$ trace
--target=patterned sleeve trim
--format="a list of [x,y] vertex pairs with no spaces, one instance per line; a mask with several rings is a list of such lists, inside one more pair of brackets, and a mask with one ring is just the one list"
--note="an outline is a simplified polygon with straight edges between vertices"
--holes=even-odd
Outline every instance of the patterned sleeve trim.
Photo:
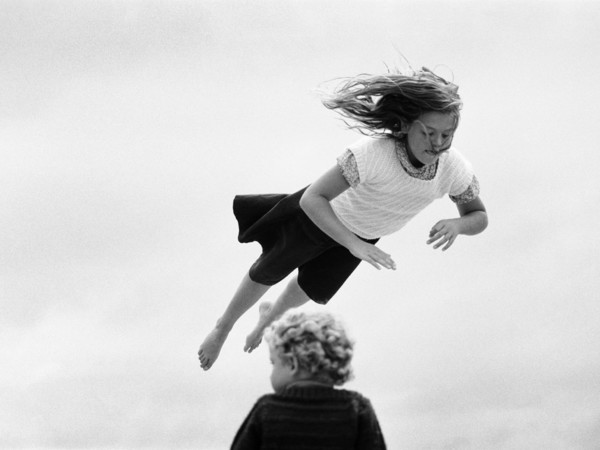
[[468,203],[478,197],[480,190],[479,181],[474,174],[471,183],[466,190],[462,193],[456,196],[450,195],[451,200],[457,204],[460,205]]
[[341,171],[343,176],[351,187],[356,187],[360,182],[360,178],[358,168],[354,154],[350,150],[346,150],[342,155],[337,158],[337,163]]

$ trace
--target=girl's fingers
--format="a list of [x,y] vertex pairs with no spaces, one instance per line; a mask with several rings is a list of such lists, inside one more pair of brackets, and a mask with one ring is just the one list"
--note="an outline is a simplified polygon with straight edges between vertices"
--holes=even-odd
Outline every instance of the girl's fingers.
[[456,236],[451,229],[446,229],[445,225],[442,229],[437,230],[434,226],[431,230],[429,234],[429,238],[426,243],[431,244],[435,242],[432,248],[436,249],[443,246],[442,251],[446,250],[451,246],[452,246],[456,238]]
[[440,239],[444,235],[436,235],[427,240],[426,244],[430,244]]
[[389,269],[396,270],[396,265],[389,255],[385,254],[385,256],[376,255],[371,257],[366,258],[365,260],[376,268],[376,269],[381,270],[381,266],[386,267],[384,268]]
[[441,230],[436,230],[432,229],[430,232],[429,238],[427,242],[427,244],[430,244],[445,236],[445,232]]
[[385,267],[385,268],[394,270],[396,269],[396,265],[390,255],[386,253],[381,253],[383,254],[379,256],[379,260],[378,262]]
[[444,251],[451,247],[453,244],[456,238],[457,237],[453,237],[449,239],[447,243],[443,248],[442,251]]
[[354,256],[370,264],[378,270],[381,270],[382,266],[387,269],[396,270],[396,265],[391,256],[380,249],[374,245],[370,245],[363,249],[358,249],[356,253],[352,252]]
[[433,238],[437,235],[438,235],[438,237],[444,234],[445,232],[442,226],[440,229],[434,227],[430,230],[429,235],[430,236],[428,237]]
[[437,242],[434,246],[433,248],[436,249],[445,244],[449,241],[449,238],[446,236],[442,236],[442,239]]
[[395,270],[396,268],[396,266],[394,262],[392,261],[386,261],[381,264],[387,269]]
[[442,237],[444,238],[442,239],[433,246],[434,250],[440,247],[445,244],[446,245],[442,248],[442,252],[446,250],[452,245],[456,238],[456,236],[446,236],[448,235]]
[[373,260],[369,260],[368,258],[367,262],[369,263],[378,270],[382,269],[381,268],[378,263]]

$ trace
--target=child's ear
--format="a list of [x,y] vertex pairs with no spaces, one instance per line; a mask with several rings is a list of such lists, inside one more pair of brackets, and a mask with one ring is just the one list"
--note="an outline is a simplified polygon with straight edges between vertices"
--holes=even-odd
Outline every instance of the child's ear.
[[298,361],[296,356],[292,355],[289,359],[289,367],[292,373],[292,374],[296,374],[298,372],[299,368],[299,366]]

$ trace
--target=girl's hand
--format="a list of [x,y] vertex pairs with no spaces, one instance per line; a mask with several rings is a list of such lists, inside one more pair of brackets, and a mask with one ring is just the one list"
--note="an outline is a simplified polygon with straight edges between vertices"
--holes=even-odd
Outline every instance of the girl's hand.
[[431,230],[426,244],[437,243],[432,247],[436,249],[443,245],[442,252],[451,247],[459,234],[474,235],[482,232],[487,227],[488,223],[487,215],[485,207],[481,199],[477,197],[471,201],[457,206],[460,216],[459,218],[442,220],[436,223]]
[[442,251],[446,250],[452,246],[457,237],[460,233],[459,224],[459,219],[449,219],[445,220],[441,220],[434,225],[429,233],[429,238],[426,243],[429,244],[436,242],[433,248],[436,249],[443,245]]
[[382,265],[385,268],[395,270],[396,268],[396,264],[393,260],[390,255],[386,253],[374,245],[360,240],[348,250],[356,257],[373,265],[376,269],[380,270]]

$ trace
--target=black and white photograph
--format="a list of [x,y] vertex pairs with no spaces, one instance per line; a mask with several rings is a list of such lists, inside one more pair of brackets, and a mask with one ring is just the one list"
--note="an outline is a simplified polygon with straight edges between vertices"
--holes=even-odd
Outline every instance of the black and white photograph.
[[600,175],[600,2],[593,0],[0,0],[0,449],[186,449],[539,450],[596,450],[600,448]]

